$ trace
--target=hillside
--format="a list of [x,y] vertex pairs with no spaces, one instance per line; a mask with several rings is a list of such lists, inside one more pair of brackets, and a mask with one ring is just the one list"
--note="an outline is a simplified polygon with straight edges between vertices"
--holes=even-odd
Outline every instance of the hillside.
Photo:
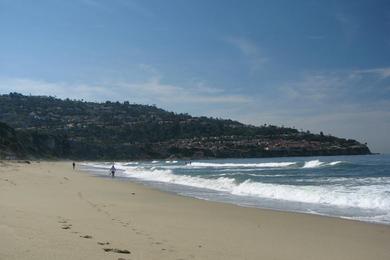
[[5,158],[3,157],[11,156],[11,158],[13,154],[18,155],[20,155],[22,149],[20,144],[16,135],[16,131],[12,128],[5,124],[0,122],[0,158]]
[[[243,124],[236,121],[201,117],[193,117],[187,114],[177,114],[160,109],[154,106],[115,102],[96,103],[42,96],[26,96],[16,93],[0,96],[0,120],[13,128],[2,125],[11,135],[7,134],[1,141],[14,143],[14,153],[19,156],[88,159],[141,159],[164,158],[212,158],[245,157],[296,156],[321,155],[363,154],[371,153],[367,146],[354,140],[349,140],[321,134],[313,134],[290,128],[265,125],[258,127]],[[7,151],[3,144],[2,152]]]
[[0,123],[0,159],[5,158],[62,158],[67,156],[64,153],[64,149],[67,149],[66,141],[63,137],[40,133],[36,131],[32,131],[16,130],[4,123]]

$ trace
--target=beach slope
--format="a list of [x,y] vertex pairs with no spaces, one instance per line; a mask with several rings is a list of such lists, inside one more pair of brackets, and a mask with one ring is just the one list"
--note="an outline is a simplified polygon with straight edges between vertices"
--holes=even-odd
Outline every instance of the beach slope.
[[345,259],[390,259],[390,226],[366,223],[304,214],[280,212],[243,207],[194,199],[158,191],[141,185],[117,179],[95,177],[77,170],[73,171],[71,162],[44,162],[20,163],[0,162],[0,259],[181,259]]

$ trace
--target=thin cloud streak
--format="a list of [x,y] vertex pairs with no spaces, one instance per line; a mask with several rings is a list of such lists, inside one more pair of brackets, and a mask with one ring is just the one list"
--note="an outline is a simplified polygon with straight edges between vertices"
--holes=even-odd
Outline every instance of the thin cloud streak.
[[260,50],[258,46],[251,40],[246,38],[240,37],[229,37],[226,39],[226,43],[227,42],[236,48],[248,59],[251,64],[251,69],[255,71],[263,67],[265,63],[267,63],[269,59],[266,57],[264,55]]
[[315,104],[322,103],[329,104],[329,102],[341,101],[344,103],[353,102],[357,99],[360,99],[359,103],[365,103],[369,101],[378,101],[386,98],[390,95],[390,91],[382,86],[389,83],[390,73],[390,68],[384,67],[386,68],[379,68],[363,70],[329,71],[318,71],[305,73],[301,79],[284,83],[284,84],[278,88],[280,93],[285,93],[287,98],[293,100],[310,104],[317,103]]
[[351,15],[346,13],[347,12],[337,12],[335,16],[336,20],[340,25],[340,27],[347,41],[350,43],[355,39],[359,31],[360,26],[356,18]]
[[357,73],[366,74],[366,73],[368,74],[373,73],[379,75],[382,79],[389,78],[390,76],[390,67],[386,67],[384,68],[378,68],[372,69],[360,70],[356,71]]
[[168,104],[180,104],[203,105],[201,104],[216,105],[239,104],[252,102],[251,98],[243,95],[234,95],[226,93],[221,90],[216,92],[214,88],[208,88],[204,87],[200,88],[188,89],[182,87],[161,83],[160,78],[152,78],[147,81],[139,83],[129,83],[125,82],[100,85],[93,85],[76,83],[56,82],[51,82],[27,79],[0,79],[0,85],[8,87],[2,87],[1,93],[15,92],[19,92],[24,94],[56,96],[62,98],[67,98],[78,99],[83,98],[87,100],[99,101],[114,100],[135,102],[137,103],[156,104],[164,106]]

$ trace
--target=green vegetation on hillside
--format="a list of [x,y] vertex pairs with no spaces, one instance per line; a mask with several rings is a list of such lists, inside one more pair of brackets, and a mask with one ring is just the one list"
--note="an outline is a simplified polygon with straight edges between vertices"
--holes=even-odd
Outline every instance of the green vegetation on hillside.
[[1,133],[1,144],[0,151],[4,154],[12,152],[18,156],[91,159],[143,159],[175,157],[180,158],[206,158],[284,156],[354,154],[366,154],[370,152],[367,146],[355,141],[329,136],[312,134],[308,132],[301,132],[292,128],[265,125],[258,127],[243,124],[236,121],[201,117],[193,117],[187,114],[176,114],[152,106],[115,102],[98,103],[41,96],[26,96],[16,93],[0,96],[0,121],[16,129],[16,131],[3,124],[1,126],[7,134]]
[[69,148],[67,140],[62,136],[39,133],[38,131],[34,131],[16,130],[4,123],[0,123],[0,159],[3,158],[61,158],[66,157],[65,151]]

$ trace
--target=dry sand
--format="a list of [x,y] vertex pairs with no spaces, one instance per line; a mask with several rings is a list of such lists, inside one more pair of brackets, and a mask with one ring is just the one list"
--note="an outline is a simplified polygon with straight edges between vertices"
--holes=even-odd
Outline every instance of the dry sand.
[[177,259],[352,259],[390,259],[390,226],[371,224],[334,218],[241,207],[227,204],[203,201],[162,192],[140,185],[115,179],[94,177],[79,171],[72,171],[71,162],[45,162],[28,164],[0,162],[0,259]]

